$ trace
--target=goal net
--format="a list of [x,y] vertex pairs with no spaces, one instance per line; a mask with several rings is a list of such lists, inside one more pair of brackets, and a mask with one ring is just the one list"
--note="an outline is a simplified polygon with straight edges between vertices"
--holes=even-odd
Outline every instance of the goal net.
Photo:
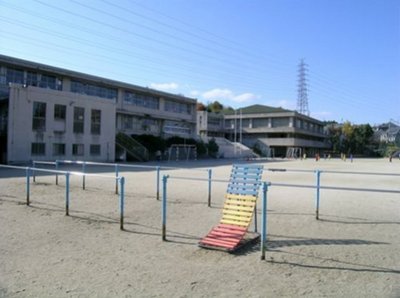
[[187,160],[185,161],[192,160],[197,160],[197,149],[195,145],[178,144],[174,144],[169,147],[168,152],[168,161],[178,161]]

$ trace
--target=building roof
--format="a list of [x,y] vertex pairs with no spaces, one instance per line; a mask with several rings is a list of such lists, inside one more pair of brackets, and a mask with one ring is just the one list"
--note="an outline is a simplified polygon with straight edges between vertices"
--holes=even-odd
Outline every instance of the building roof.
[[[295,111],[293,111],[281,108],[282,107],[273,107],[264,105],[257,104],[253,105],[237,109],[236,108],[236,112],[240,111],[244,114],[253,114],[272,113],[293,112]],[[231,115],[235,114],[235,110],[225,110],[224,113],[226,115]]]
[[48,65],[30,61],[12,57],[0,54],[0,62],[11,65],[18,66],[22,68],[28,68],[46,72],[61,76],[64,76],[72,78],[78,78],[83,80],[95,82],[95,83],[107,85],[111,87],[118,88],[130,89],[145,93],[149,93],[163,97],[174,98],[191,102],[195,102],[198,100],[191,98],[178,94],[174,94],[149,88],[114,80],[92,75],[79,72],[56,67],[50,66]]

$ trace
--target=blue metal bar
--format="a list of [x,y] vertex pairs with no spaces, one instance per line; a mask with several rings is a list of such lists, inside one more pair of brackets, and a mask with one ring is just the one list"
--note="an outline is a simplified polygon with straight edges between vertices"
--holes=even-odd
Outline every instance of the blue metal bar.
[[120,185],[120,229],[122,230],[124,229],[123,224],[124,226],[124,189],[125,179],[126,178],[122,177],[119,179]]
[[[59,163],[57,159],[55,162],[55,168],[57,172],[59,169]],[[56,173],[56,185],[58,185],[58,173]]]
[[156,182],[156,199],[159,200],[159,196],[160,180],[160,166],[157,166],[156,171],[157,169],[156,177],[157,181]]
[[166,219],[167,213],[167,204],[166,206],[167,198],[167,183],[168,175],[164,175],[163,178],[163,189],[162,208],[162,240],[165,241],[166,241],[166,223],[167,217]]
[[30,167],[26,168],[26,203],[29,207],[30,203],[30,168],[28,168]]
[[82,189],[85,190],[85,180],[86,176],[85,174],[86,166],[86,162],[83,162],[82,165],[82,172],[84,175],[82,177]]
[[115,176],[116,180],[114,181],[116,181],[115,188],[115,194],[118,194],[118,180],[119,172],[119,168],[118,164],[115,164]]
[[267,199],[268,183],[264,181],[262,189],[263,196],[262,203],[262,225],[261,230],[262,228],[261,235],[261,260],[265,260],[266,243],[267,239]]
[[208,169],[208,207],[211,207],[211,194],[212,178],[212,169]]
[[318,221],[319,217],[319,212],[320,194],[320,178],[321,172],[322,171],[318,170],[314,173],[316,173],[316,206],[316,218]]
[[32,164],[33,166],[33,182],[36,182],[36,173],[34,169],[36,167],[36,163],[34,160]]
[[69,202],[70,198],[69,197],[70,178],[70,174],[68,171],[65,175],[66,181],[66,215],[69,216]]

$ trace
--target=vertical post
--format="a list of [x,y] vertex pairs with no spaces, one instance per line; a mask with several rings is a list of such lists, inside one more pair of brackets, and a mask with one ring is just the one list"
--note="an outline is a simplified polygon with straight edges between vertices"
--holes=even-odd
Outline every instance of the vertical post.
[[36,163],[37,162],[33,161],[33,182],[36,182],[36,172],[35,171]]
[[164,175],[163,178],[163,185],[162,204],[162,240],[165,241],[166,241],[166,211],[167,205],[166,207],[167,195],[167,183],[168,175]]
[[255,204],[254,211],[254,230],[256,234],[258,229],[257,224],[257,207]]
[[124,229],[123,224],[124,226],[124,189],[125,179],[126,178],[122,177],[119,179],[120,185],[120,229],[122,230]]
[[29,207],[30,203],[30,170],[28,166],[26,169],[26,203]]
[[317,184],[316,195],[316,218],[318,221],[319,217],[319,211],[320,193],[320,176],[321,172],[320,170],[316,170],[316,180]]
[[86,162],[83,162],[82,165],[82,170],[83,174],[82,179],[82,189],[85,190],[85,180],[86,176],[85,174],[86,166]]
[[157,181],[156,182],[156,199],[159,200],[159,195],[160,179],[160,166],[157,166],[156,169],[157,170],[156,177]]
[[119,185],[118,181],[119,179],[118,177],[119,173],[119,169],[118,164],[115,164],[115,175],[116,179],[115,188],[115,194],[118,194],[118,183]]
[[261,242],[261,260],[265,260],[265,255],[267,236],[267,198],[268,184],[267,182],[263,182],[262,191],[263,195],[262,202],[262,213]]
[[208,207],[211,207],[211,191],[212,175],[212,169],[208,169]]
[[69,182],[70,174],[68,171],[65,175],[66,181],[66,216],[69,216]]
[[[59,164],[58,160],[55,161],[55,166],[57,172],[59,169]],[[56,185],[58,185],[58,173],[56,173]]]

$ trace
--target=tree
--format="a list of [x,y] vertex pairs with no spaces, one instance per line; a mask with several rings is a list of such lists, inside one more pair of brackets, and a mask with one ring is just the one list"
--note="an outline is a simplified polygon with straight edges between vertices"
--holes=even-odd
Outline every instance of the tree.
[[221,112],[223,109],[224,108],[222,104],[217,101],[212,102],[214,103],[209,103],[207,107],[207,111],[217,113]]
[[207,107],[203,104],[204,103],[198,102],[196,106],[196,110],[199,111],[206,111],[207,109]]
[[218,150],[219,152],[219,147],[214,138],[212,138],[208,143],[207,150],[208,148],[208,154],[211,158],[212,157],[216,158],[217,156]]

